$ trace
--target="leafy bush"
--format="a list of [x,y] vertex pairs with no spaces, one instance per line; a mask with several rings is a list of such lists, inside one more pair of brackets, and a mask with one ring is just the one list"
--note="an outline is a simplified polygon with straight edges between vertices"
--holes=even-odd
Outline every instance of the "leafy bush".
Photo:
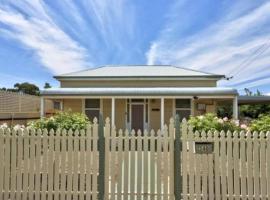
[[85,114],[79,113],[73,113],[69,111],[67,112],[59,112],[55,115],[51,117],[47,118],[43,118],[39,120],[28,123],[28,127],[36,129],[49,129],[47,130],[53,129],[55,130],[60,129],[64,129],[68,130],[70,129],[74,130],[78,129],[78,130],[82,129],[86,129],[87,125],[91,124],[88,118]]
[[270,115],[260,115],[258,119],[252,121],[250,127],[251,131],[258,131],[258,132],[262,131],[267,132],[265,131],[270,131]]
[[222,118],[218,118],[215,114],[211,113],[207,113],[207,114],[199,116],[191,117],[190,118],[188,122],[188,124],[192,126],[195,132],[196,131],[220,131],[224,130],[225,131],[229,131],[233,132],[234,131],[238,131],[242,130],[247,129],[247,126],[243,125],[240,126],[239,122],[240,121],[231,119],[231,120],[226,117]]

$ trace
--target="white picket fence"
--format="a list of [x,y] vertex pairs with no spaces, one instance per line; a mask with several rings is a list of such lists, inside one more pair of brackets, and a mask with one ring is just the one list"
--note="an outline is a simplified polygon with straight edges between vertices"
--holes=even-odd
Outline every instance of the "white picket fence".
[[[116,128],[111,128],[109,119],[107,119],[104,127],[105,143],[105,156],[104,199],[121,200],[131,199],[142,200],[175,200],[174,193],[182,189],[182,199],[240,199],[269,199],[270,195],[270,134],[245,132],[237,133],[214,132],[202,133],[192,131],[184,120],[181,126],[182,134],[182,153],[177,154],[174,149],[175,137],[174,121],[171,120],[169,126],[164,126],[163,131],[147,131],[141,132],[116,130]],[[25,129],[14,130],[0,129],[0,199],[23,200],[97,200],[98,196],[99,161],[104,158],[100,157],[98,146],[98,125],[96,119],[92,126],[86,130],[78,131],[37,131]],[[198,144],[213,144],[213,152],[204,153],[194,152]],[[174,156],[179,154],[181,158],[181,177],[175,177],[176,166]],[[182,179],[182,188],[176,188],[175,179]]]
[[135,132],[134,130],[130,132],[126,130],[123,134],[123,130],[116,131],[114,127],[111,130],[109,121],[106,121],[105,130],[105,135],[106,141],[105,145],[106,149],[105,154],[105,199],[118,200],[125,199],[149,199],[147,200],[158,199],[170,200],[174,199],[174,123],[172,120],[168,128],[165,124],[164,130],[155,132],[153,131]]
[[[183,158],[182,165],[183,169],[182,173],[183,177],[183,199],[253,199],[257,200],[270,198],[270,132],[266,133],[236,132],[233,133],[229,132],[204,132],[200,133],[189,130],[186,124],[183,124],[182,130]],[[195,153],[195,145],[202,142],[213,143],[214,149],[213,153],[207,154],[201,154]]]
[[48,134],[47,130],[42,131],[38,131],[23,129],[16,130],[0,129],[0,192],[0,199],[5,200],[9,199],[14,200],[65,200],[88,199],[96,199],[97,195],[98,156],[97,145],[97,124],[95,123],[92,128],[85,131],[51,131]]

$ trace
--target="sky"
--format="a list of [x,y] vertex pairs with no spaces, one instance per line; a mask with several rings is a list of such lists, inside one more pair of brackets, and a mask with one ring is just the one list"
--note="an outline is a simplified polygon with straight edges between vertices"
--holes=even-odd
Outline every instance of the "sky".
[[232,79],[228,80],[219,81],[219,86],[236,88],[241,92],[245,88],[249,88],[254,91],[258,89],[264,93],[270,93],[270,0],[198,0],[194,1],[188,0],[138,0],[134,1],[128,0],[0,0],[0,87],[13,87],[14,83],[27,81],[42,87],[46,81],[57,88],[59,84],[52,76],[56,75],[105,65],[146,64],[153,65],[157,64],[172,65],[219,74],[223,74]]

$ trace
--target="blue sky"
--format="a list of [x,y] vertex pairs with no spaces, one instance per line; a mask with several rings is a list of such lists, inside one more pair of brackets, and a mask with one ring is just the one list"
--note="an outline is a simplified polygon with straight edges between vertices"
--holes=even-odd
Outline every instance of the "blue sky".
[[197,1],[183,0],[83,0],[0,0],[0,87],[12,87],[14,83],[26,81],[42,86],[46,81],[57,87],[59,83],[53,79],[53,75],[64,73],[107,64],[170,64],[234,77],[229,81],[221,81],[219,85],[238,88],[240,91],[244,88],[259,89],[266,93],[270,93],[270,0],[201,0]]

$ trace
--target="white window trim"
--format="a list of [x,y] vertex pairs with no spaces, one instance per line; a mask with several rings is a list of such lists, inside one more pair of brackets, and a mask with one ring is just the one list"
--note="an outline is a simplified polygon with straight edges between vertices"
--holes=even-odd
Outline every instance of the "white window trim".
[[175,117],[176,115],[176,111],[180,110],[185,111],[190,111],[190,115],[194,114],[192,113],[193,109],[193,104],[192,106],[193,102],[191,98],[185,98],[190,100],[190,107],[188,108],[177,108],[176,105],[176,100],[181,98],[175,98],[173,102],[174,114]]

